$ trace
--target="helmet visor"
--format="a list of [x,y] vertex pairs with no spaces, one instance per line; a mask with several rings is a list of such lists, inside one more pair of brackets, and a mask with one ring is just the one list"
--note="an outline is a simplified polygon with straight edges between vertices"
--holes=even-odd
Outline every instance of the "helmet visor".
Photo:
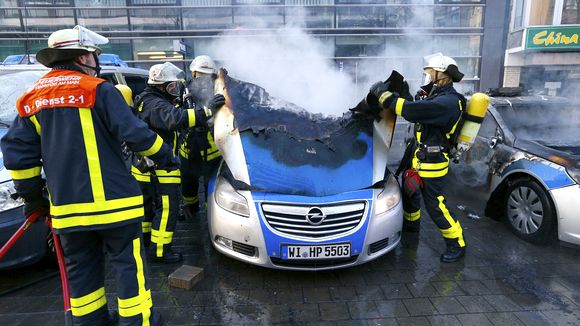
[[100,51],[99,45],[103,45],[108,43],[109,41],[107,38],[101,35],[83,27],[78,25],[73,28],[79,31],[79,41],[80,45],[89,47],[93,47]]
[[182,83],[179,81],[168,82],[165,88],[166,92],[170,95],[176,97],[177,97],[181,96],[182,88],[183,90]]

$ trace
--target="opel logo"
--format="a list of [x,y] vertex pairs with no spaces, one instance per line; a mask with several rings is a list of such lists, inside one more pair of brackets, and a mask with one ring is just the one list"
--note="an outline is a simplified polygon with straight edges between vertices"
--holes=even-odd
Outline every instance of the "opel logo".
[[319,225],[322,223],[326,216],[325,215],[321,209],[317,207],[313,207],[311,208],[310,208],[306,215],[306,220],[312,225]]

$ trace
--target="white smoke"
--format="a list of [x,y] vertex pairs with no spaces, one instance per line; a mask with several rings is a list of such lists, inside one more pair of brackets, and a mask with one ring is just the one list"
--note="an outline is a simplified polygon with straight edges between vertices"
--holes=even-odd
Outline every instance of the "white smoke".
[[[303,27],[307,18],[304,11],[297,15],[301,8],[296,7],[291,17],[287,16],[285,27],[274,29],[266,22],[252,19],[250,28],[241,27],[233,31],[226,32],[212,42],[207,50],[227,69],[232,77],[259,85],[267,90],[271,95],[296,104],[313,113],[339,116],[349,108],[353,107],[367,94],[370,87],[374,82],[387,79],[393,69],[398,71],[410,82],[412,94],[421,85],[423,56],[442,50],[434,49],[430,37],[426,37],[410,27],[422,27],[433,23],[424,18],[434,16],[424,7],[394,7],[388,16],[394,26],[409,31],[398,38],[388,37],[384,50],[372,57],[360,57],[360,60],[342,60],[344,65],[351,64],[348,70],[340,71],[337,63],[332,58],[335,54],[335,41],[327,42],[322,38],[307,34]],[[424,0],[412,0],[413,3],[423,3]],[[413,64],[408,64],[411,57]],[[417,13],[418,8],[423,11]]]

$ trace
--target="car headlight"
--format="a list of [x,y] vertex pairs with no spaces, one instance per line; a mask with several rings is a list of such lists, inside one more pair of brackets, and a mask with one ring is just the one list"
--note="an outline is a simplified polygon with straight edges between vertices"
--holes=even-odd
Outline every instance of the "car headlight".
[[215,197],[216,203],[222,208],[232,213],[246,217],[249,217],[249,208],[246,200],[244,196],[237,192],[229,182],[223,177],[219,177],[216,184]]
[[566,169],[569,176],[578,184],[580,184],[580,169],[574,168],[568,168]]
[[400,202],[401,198],[400,186],[394,176],[390,175],[383,189],[375,201],[375,215],[378,215],[384,213],[393,208]]
[[8,181],[0,184],[0,212],[12,209],[24,205],[22,198],[14,199],[10,196],[16,193],[13,181]]

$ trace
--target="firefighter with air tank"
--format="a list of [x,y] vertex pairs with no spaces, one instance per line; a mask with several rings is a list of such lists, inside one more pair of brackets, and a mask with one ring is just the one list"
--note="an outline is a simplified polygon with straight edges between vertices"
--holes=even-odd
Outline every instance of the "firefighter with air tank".
[[427,64],[424,66],[425,82],[414,101],[405,100],[396,93],[390,91],[389,82],[376,82],[369,91],[378,98],[379,105],[375,110],[387,109],[415,124],[413,141],[408,145],[406,154],[401,163],[404,169],[403,186],[404,232],[420,232],[420,199],[423,198],[427,212],[440,230],[446,243],[446,249],[439,259],[446,263],[455,262],[465,255],[466,244],[461,226],[449,209],[443,192],[451,158],[454,153],[465,151],[465,146],[455,146],[458,137],[460,144],[472,141],[478,130],[467,131],[463,126],[464,117],[468,117],[465,125],[481,123],[489,102],[472,99],[470,103],[483,108],[479,113],[479,118],[466,113],[466,98],[455,90],[452,83],[461,81],[464,75],[460,71],[455,60],[440,53],[426,57]]
[[[207,187],[210,174],[216,170],[221,160],[221,155],[214,141],[211,128],[205,125],[187,129],[184,135],[184,140],[179,151],[181,163],[182,185],[182,193],[184,205],[183,211],[185,216],[190,218],[200,210],[199,193],[199,179],[203,177],[203,180],[207,198]],[[206,55],[199,55],[191,62],[190,67],[192,78],[188,84],[187,88],[188,92],[185,96],[185,101],[189,106],[198,108],[209,107],[216,107],[214,102],[217,97],[221,102],[224,96],[214,97],[214,81],[217,77],[217,72],[215,63],[212,58]]]
[[[183,94],[183,71],[168,61],[162,64],[153,65],[150,69],[147,88],[135,98],[134,109],[137,116],[148,124],[151,129],[159,134],[165,144],[171,147],[173,153],[177,154],[179,148],[178,131],[206,124],[208,119],[211,115],[211,109],[215,110],[226,102],[222,95],[216,96],[210,108],[200,108],[196,109],[188,107],[184,109],[176,107]],[[174,263],[182,260],[182,254],[172,249],[173,236],[180,210],[180,193],[181,175],[179,170],[169,171],[160,170],[149,164],[146,158],[139,158],[132,169],[136,178],[142,186],[144,195],[149,197],[149,213],[143,223],[144,237],[150,229],[151,255],[154,260],[169,263]]]

